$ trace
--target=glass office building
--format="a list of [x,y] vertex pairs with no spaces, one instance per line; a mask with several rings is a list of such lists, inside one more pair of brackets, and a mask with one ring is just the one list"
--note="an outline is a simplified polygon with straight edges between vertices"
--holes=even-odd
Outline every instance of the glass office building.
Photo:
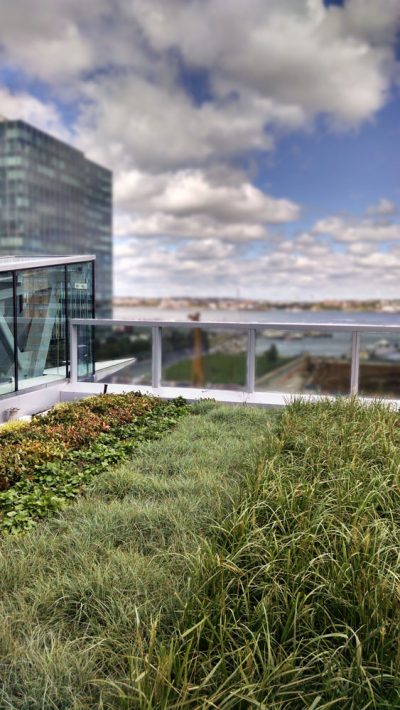
[[[95,313],[94,282],[94,256],[64,257],[66,258],[44,257],[31,258],[15,257],[0,257],[0,396],[46,385],[66,378],[69,373],[69,318],[93,318]],[[80,374],[88,378],[94,373],[94,361],[92,327],[80,328],[78,348]]]
[[98,315],[111,316],[112,285],[112,173],[87,159],[82,152],[19,120],[8,120],[0,118],[0,255],[12,254],[26,256],[49,254],[62,256],[83,253],[96,255],[96,304]]

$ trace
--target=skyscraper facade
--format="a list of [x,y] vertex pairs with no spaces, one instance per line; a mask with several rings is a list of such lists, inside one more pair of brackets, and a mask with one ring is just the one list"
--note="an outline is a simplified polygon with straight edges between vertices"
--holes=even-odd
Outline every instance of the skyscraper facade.
[[108,315],[111,311],[112,289],[112,172],[87,159],[82,152],[22,121],[0,118],[0,255],[32,256],[49,255],[96,254],[96,310],[99,315]]

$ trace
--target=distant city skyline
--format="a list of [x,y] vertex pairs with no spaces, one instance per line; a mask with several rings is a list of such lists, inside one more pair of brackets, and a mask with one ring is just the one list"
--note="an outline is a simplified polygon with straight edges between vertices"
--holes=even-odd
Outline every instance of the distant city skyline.
[[400,3],[396,0],[145,0],[31,1],[28,21],[24,0],[0,0],[0,114],[22,119],[70,143],[114,172],[115,295],[236,297],[275,300],[298,300],[398,298],[400,294],[400,98],[399,63]]

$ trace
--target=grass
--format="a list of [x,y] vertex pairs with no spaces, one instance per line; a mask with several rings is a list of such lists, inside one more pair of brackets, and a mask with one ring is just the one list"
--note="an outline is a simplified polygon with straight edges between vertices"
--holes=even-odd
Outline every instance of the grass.
[[101,474],[93,482],[87,494],[61,514],[22,537],[4,539],[0,545],[0,611],[2,622],[0,630],[0,707],[14,710],[107,708],[115,706],[114,692],[117,684],[131,679],[131,658],[146,648],[157,618],[159,632],[169,637],[178,623],[181,612],[181,599],[186,599],[191,589],[190,571],[195,560],[200,538],[207,537],[211,525],[225,517],[240,500],[243,479],[252,471],[270,416],[262,410],[224,409],[205,402],[195,408],[196,415],[182,418],[172,433],[160,440],[141,444],[131,461],[116,470]]
[[214,529],[191,564],[195,581],[172,640],[159,633],[147,656],[138,653],[132,661],[131,687],[120,685],[114,708],[266,708],[274,710],[400,708],[400,416],[379,404],[366,408],[354,401],[312,405],[297,403],[286,409],[275,435],[268,438],[263,463],[248,477],[242,502]]
[[[244,386],[246,381],[246,357],[245,353],[223,354],[225,353],[213,353],[202,356],[205,383],[214,384],[230,383],[239,386]],[[174,363],[167,367],[163,376],[166,381],[187,382],[192,380],[192,371],[193,359],[189,359]],[[264,354],[256,356],[256,376],[260,377],[276,369],[289,361],[289,358],[277,357],[276,360],[269,360]]]
[[144,444],[132,463],[95,479],[90,496],[71,507],[62,516],[21,539],[3,541],[0,568],[3,628],[0,632],[2,690],[0,694],[0,708],[97,708],[129,710],[244,709],[285,710],[358,710],[400,708],[400,414],[379,403],[365,408],[354,399],[311,404],[296,402],[276,418],[264,410],[219,407],[206,402],[197,405],[197,416],[182,418],[176,430],[161,441]]

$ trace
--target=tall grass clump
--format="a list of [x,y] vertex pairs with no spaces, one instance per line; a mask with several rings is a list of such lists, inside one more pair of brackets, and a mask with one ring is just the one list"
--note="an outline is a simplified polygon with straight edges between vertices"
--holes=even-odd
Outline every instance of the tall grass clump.
[[246,476],[241,502],[213,530],[190,561],[192,581],[189,595],[181,598],[182,612],[171,638],[155,627],[143,653],[134,648],[130,660],[131,679],[108,691],[106,707],[182,709],[196,708],[296,710],[400,708],[400,414],[379,403],[367,407],[354,400],[311,404],[296,401],[286,409],[275,432],[268,436],[262,462]]
[[[170,639],[181,620],[184,605],[191,591],[191,576],[197,567],[199,541],[208,537],[211,527],[225,518],[239,504],[245,482],[255,467],[271,416],[266,411],[219,407],[204,401],[192,410],[193,414],[180,418],[173,432],[156,441],[142,441],[123,465],[101,473],[92,480],[85,493],[63,512],[22,536],[9,536],[0,541],[0,708],[10,710],[86,710],[118,707],[120,700],[119,686],[130,691],[134,658],[148,656],[157,639]],[[135,708],[142,699],[135,698],[128,703]]]

